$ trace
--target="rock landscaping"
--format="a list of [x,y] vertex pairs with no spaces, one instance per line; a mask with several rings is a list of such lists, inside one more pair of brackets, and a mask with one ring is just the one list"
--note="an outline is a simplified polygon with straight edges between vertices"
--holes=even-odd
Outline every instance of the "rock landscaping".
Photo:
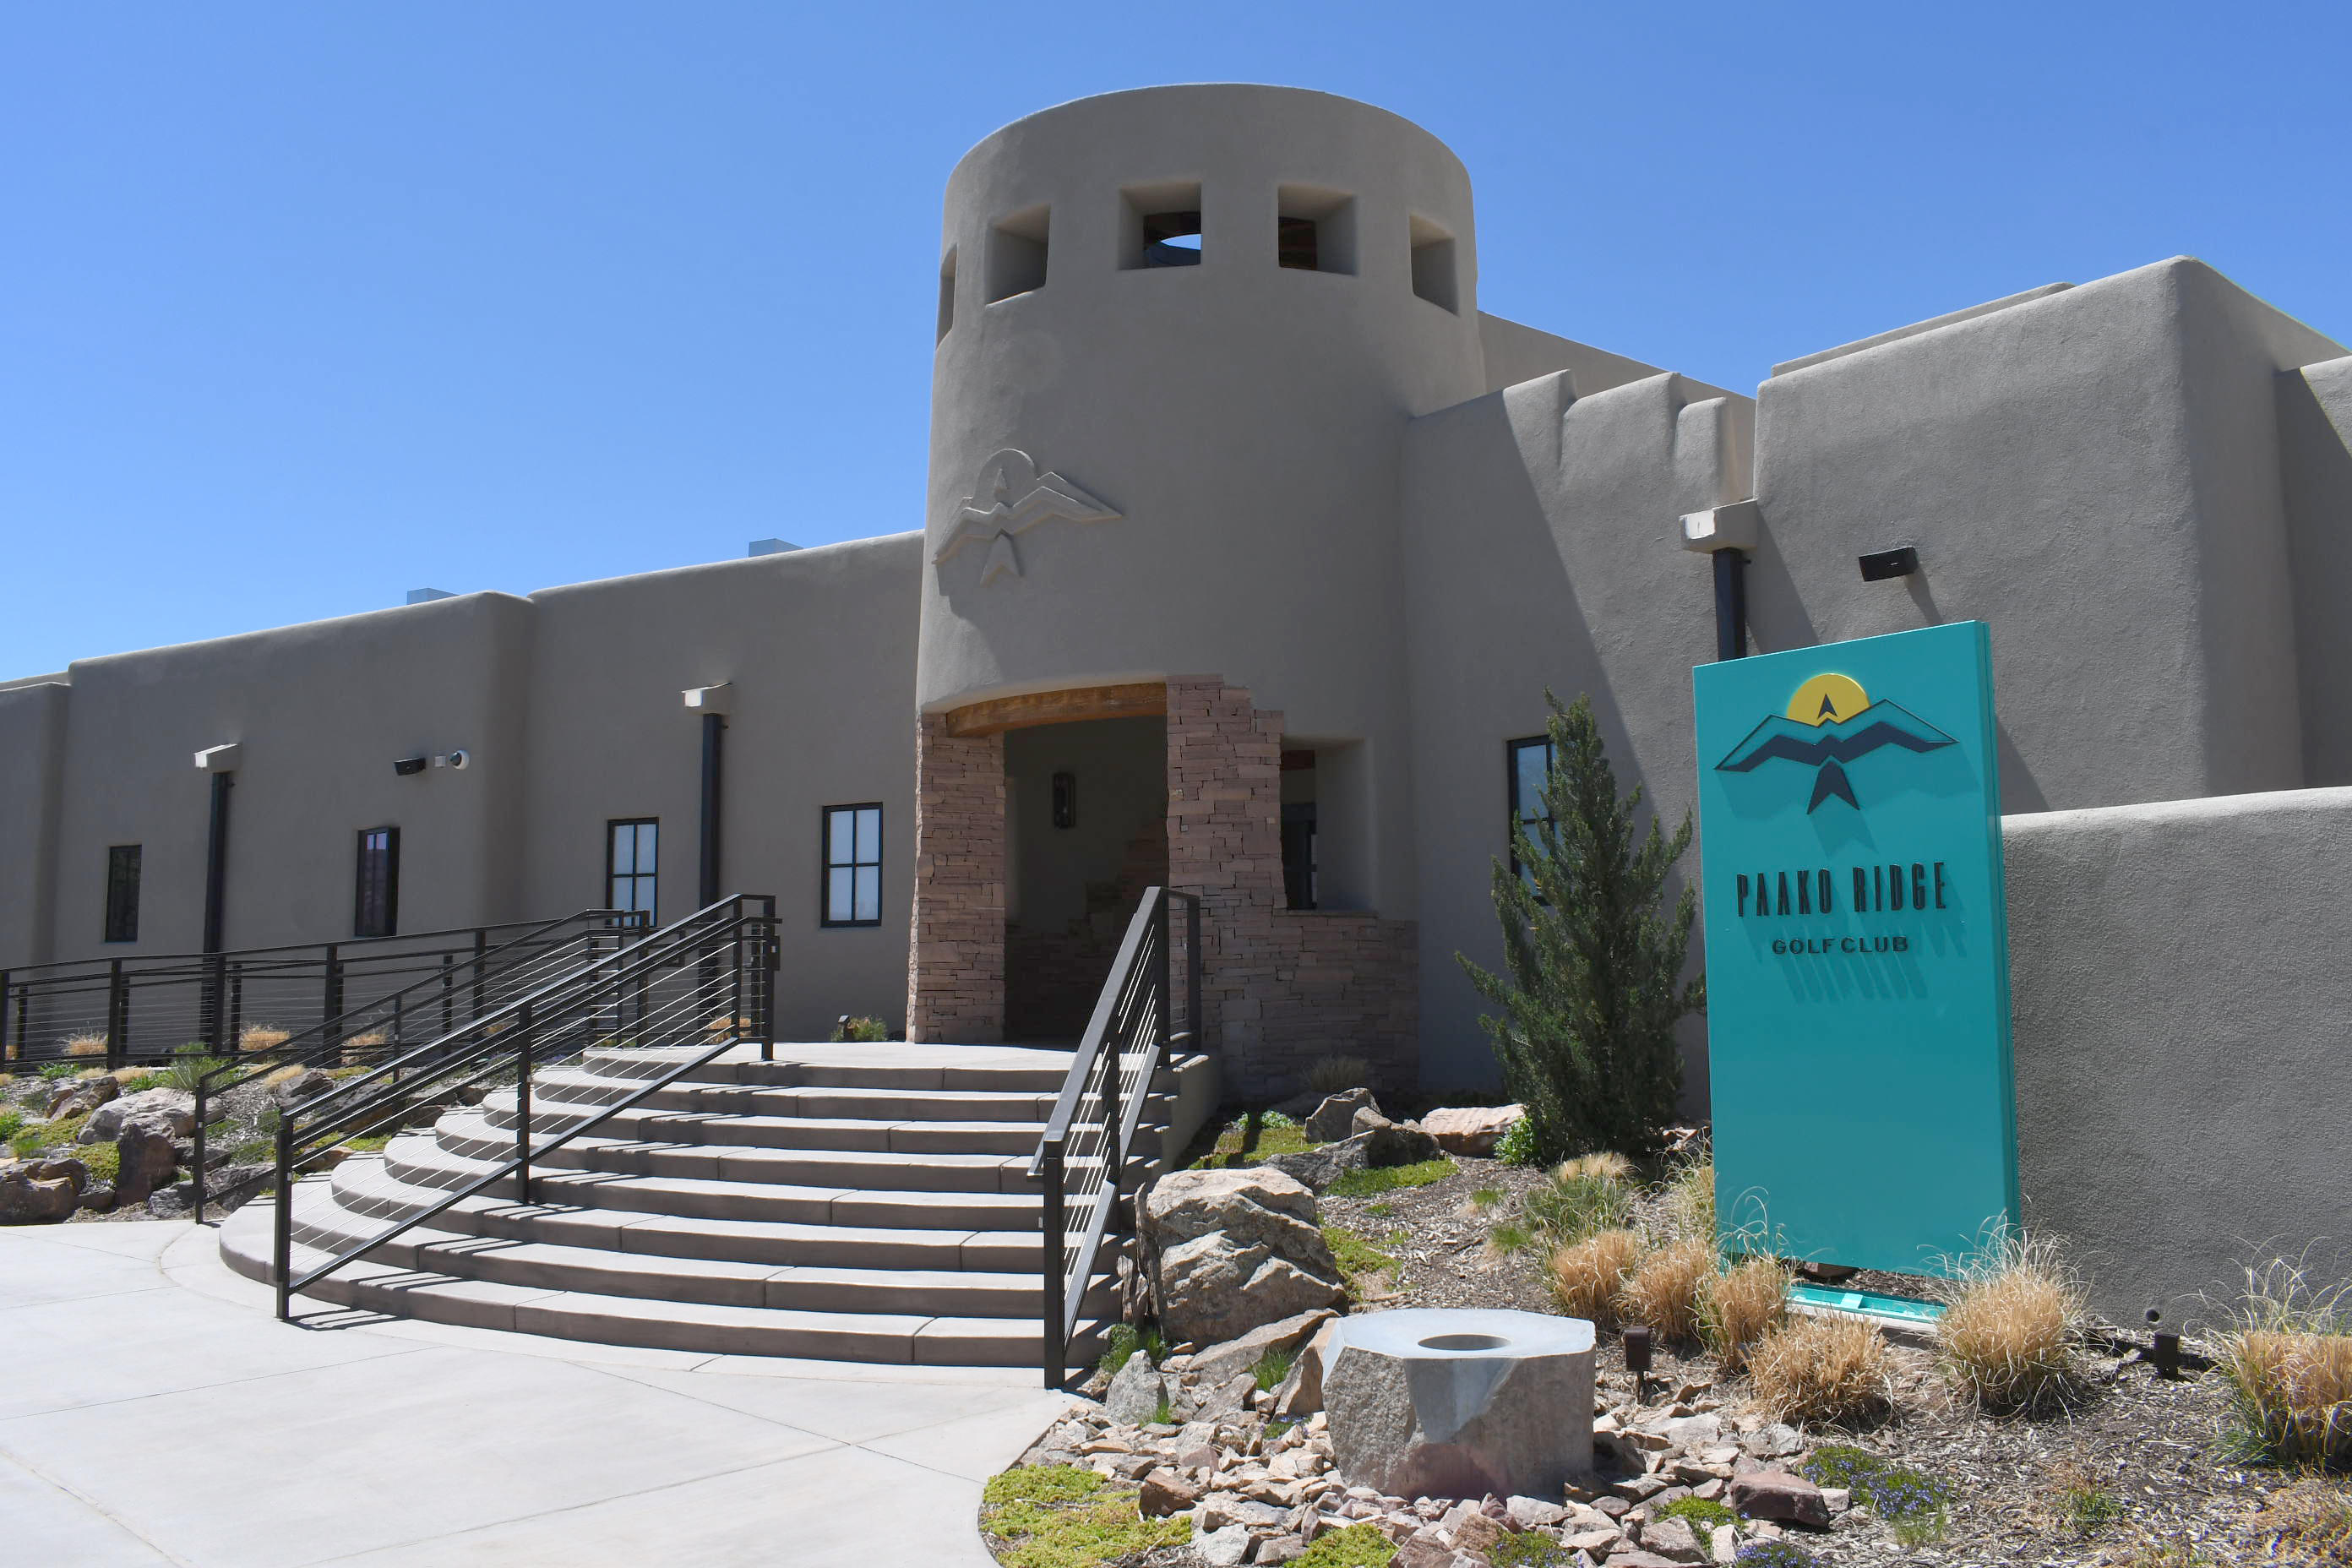
[[[163,1066],[118,1069],[53,1068],[42,1073],[0,1076],[0,1226],[184,1217],[193,1206],[194,1076],[214,1061],[192,1058]],[[327,1074],[308,1072],[277,1084],[259,1080],[208,1103],[210,1187],[230,1194],[223,1208],[232,1208],[259,1189],[255,1179],[269,1170],[276,1115],[289,1096],[332,1085]]]
[[[2352,1379],[2325,1381],[2352,1364],[2343,1318],[2305,1315],[2295,1334],[2191,1341],[2178,1378],[2159,1375],[2146,1338],[2084,1317],[2067,1292],[2002,1265],[2000,1291],[1957,1303],[1955,1338],[1788,1311],[1785,1271],[1759,1262],[1731,1268],[1713,1253],[1713,1189],[1703,1142],[1684,1131],[1645,1173],[1608,1158],[1549,1171],[1500,1163],[1456,1143],[1433,1179],[1357,1190],[1333,1184],[1301,1205],[1298,1183],[1265,1169],[1219,1169],[1219,1190],[1280,1213],[1289,1242],[1317,1231],[1344,1281],[1346,1299],[1226,1335],[1120,1336],[1087,1393],[1118,1395],[1055,1425],[1013,1472],[1089,1477],[1087,1507],[1183,1534],[1128,1540],[1114,1552],[1032,1557],[1037,1564],[1166,1568],[1245,1563],[1376,1568],[1655,1568],[1659,1564],[2033,1564],[2059,1568],[2216,1568],[2242,1563],[2352,1564],[2352,1496],[2340,1477],[2276,1463],[2280,1434],[2299,1434],[2306,1456],[2352,1424]],[[1569,1255],[1603,1260],[1584,1301],[1601,1322],[1592,1401],[1594,1468],[1551,1491],[1412,1498],[1343,1474],[1323,1396],[1334,1312],[1458,1306],[1557,1313],[1581,1286]],[[1252,1128],[1284,1156],[1324,1148],[1308,1134],[1342,1126],[1335,1105]],[[1627,1371],[1622,1324],[1654,1321],[1649,1373]],[[1916,1296],[1930,1281],[1864,1274],[1852,1287]],[[1380,1110],[1360,1099],[1346,1105],[1345,1141]],[[1976,1342],[2007,1333],[2005,1377]],[[1234,1124],[1211,1160],[1244,1159]],[[2030,1304],[1989,1328],[1988,1301]],[[1181,1246],[1213,1240],[1194,1221]]]

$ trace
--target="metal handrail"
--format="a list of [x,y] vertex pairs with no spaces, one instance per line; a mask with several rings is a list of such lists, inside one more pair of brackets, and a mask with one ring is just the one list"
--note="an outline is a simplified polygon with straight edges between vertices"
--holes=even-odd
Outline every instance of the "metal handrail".
[[266,1060],[228,1060],[199,1076],[196,1083],[192,1158],[194,1223],[204,1224],[208,1199],[261,1184],[268,1174],[256,1173],[214,1194],[207,1187],[206,1101],[289,1066],[313,1067],[333,1057],[346,1057],[356,1048],[350,1042],[359,1024],[381,1022],[383,1011],[390,1005],[394,1026],[393,1039],[374,1050],[397,1049],[404,1003],[420,993],[448,1006],[460,990],[474,1000],[500,977],[549,961],[574,938],[550,944],[541,940],[567,925],[578,923],[587,942],[616,931],[644,929],[648,923],[645,912],[593,909],[543,921],[496,947],[478,950],[459,965],[445,962],[421,980],[318,1024],[265,1052]]
[[[530,1202],[530,1163],[742,1041],[738,1028],[748,1004],[763,1059],[773,1059],[773,974],[778,952],[774,899],[737,894],[621,949],[595,956],[577,969],[281,1113],[277,1135],[274,1264],[279,1317],[289,1316],[292,1294],[490,1184],[518,1173],[521,1201]],[[419,1083],[441,1080],[444,1090],[470,1087],[511,1069],[517,1074],[516,1154],[490,1174],[297,1277],[292,1272],[292,1197],[297,1172],[328,1150],[414,1112]],[[534,1149],[531,1139],[530,1076],[534,1064],[569,1055],[612,1025],[633,997],[638,1005],[637,1027],[645,1030],[644,990],[657,971],[683,972],[690,963],[699,977],[682,997],[662,1004],[677,1019],[696,1018],[722,997],[728,1009],[725,1036],[698,1057],[637,1089]],[[656,1015],[656,1027],[672,1022]]]
[[[1201,900],[1196,894],[1153,886],[1139,901],[1027,1171],[1042,1185],[1044,1244],[1043,1369],[1045,1386],[1058,1389],[1066,1378],[1070,1348],[1101,1248],[1122,1200],[1125,1173],[1144,1102],[1165,1054],[1179,1042],[1197,1042],[1201,1028]],[[1180,900],[1186,907],[1186,1009],[1183,1030],[1171,1028],[1171,905]],[[1076,1247],[1068,1230],[1073,1199],[1080,1205]],[[1080,1147],[1092,1140],[1092,1163]],[[1133,1062],[1132,1086],[1123,1083]]]

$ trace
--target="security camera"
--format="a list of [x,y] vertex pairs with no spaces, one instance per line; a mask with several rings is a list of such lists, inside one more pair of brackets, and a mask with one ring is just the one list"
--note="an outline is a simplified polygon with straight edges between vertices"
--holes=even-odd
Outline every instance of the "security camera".
[[454,770],[463,770],[469,764],[471,755],[464,749],[456,749],[447,754],[447,766]]
[[428,765],[428,759],[424,755],[397,759],[394,763],[395,774],[402,776],[409,776],[425,772]]

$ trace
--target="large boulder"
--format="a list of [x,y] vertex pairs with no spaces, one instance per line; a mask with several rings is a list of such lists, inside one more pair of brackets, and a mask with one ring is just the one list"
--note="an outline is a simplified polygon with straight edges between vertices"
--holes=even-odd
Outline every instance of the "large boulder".
[[194,1097],[191,1093],[162,1087],[112,1099],[95,1110],[75,1140],[78,1143],[88,1144],[118,1141],[123,1127],[135,1119],[149,1119],[164,1129],[168,1137],[186,1137],[194,1131]]
[[1357,1110],[1370,1108],[1377,1113],[1377,1105],[1370,1089],[1360,1088],[1341,1091],[1325,1098],[1314,1111],[1306,1118],[1304,1125],[1307,1135],[1319,1142],[1334,1142],[1348,1137],[1354,1130],[1352,1124]]
[[325,1094],[336,1086],[336,1080],[322,1069],[305,1068],[285,1079],[271,1083],[269,1089],[270,1097],[280,1108],[289,1108],[302,1101]]
[[1262,1167],[1244,1170],[1181,1171],[1161,1177],[1148,1193],[1143,1210],[1144,1238],[1157,1259],[1156,1284],[1162,1331],[1173,1341],[1221,1345],[1263,1325],[1338,1304],[1345,1296],[1344,1279],[1318,1226],[1314,1196],[1307,1187],[1277,1171]]
[[121,1085],[110,1076],[68,1080],[51,1092],[45,1110],[47,1118],[53,1121],[89,1114],[119,1095]]
[[1132,1354],[1113,1377],[1104,1397],[1105,1413],[1116,1423],[1138,1426],[1161,1419],[1159,1413],[1167,1394],[1165,1378],[1154,1367],[1149,1356],[1139,1352]]
[[1249,1373],[1270,1352],[1294,1352],[1336,1314],[1320,1309],[1258,1327],[1233,1340],[1193,1354],[1188,1368],[1204,1384],[1223,1384],[1240,1373]]
[[0,1225],[19,1225],[64,1221],[75,1211],[79,1200],[76,1185],[65,1177],[45,1178],[36,1176],[28,1166],[19,1163],[0,1170]]
[[1404,1498],[1554,1497],[1571,1477],[1591,1469],[1594,1337],[1591,1322],[1538,1313],[1481,1310],[1405,1309],[1344,1319],[1334,1334],[1324,1375],[1323,1397],[1337,1467],[1344,1481]]
[[1508,1130],[1526,1116],[1523,1106],[1516,1104],[1492,1107],[1452,1107],[1431,1111],[1422,1118],[1421,1126],[1433,1138],[1439,1148],[1450,1154],[1482,1158],[1491,1156]]
[[178,1152],[173,1138],[161,1127],[138,1119],[124,1128],[116,1143],[120,1163],[115,1183],[117,1205],[123,1207],[143,1203],[157,1185],[168,1184],[178,1163]]

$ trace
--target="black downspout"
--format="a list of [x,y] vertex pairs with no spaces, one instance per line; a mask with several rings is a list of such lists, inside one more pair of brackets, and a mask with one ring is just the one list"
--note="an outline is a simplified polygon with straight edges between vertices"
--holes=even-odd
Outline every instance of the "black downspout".
[[1713,551],[1715,598],[1718,661],[1743,658],[1747,655],[1748,624],[1745,585],[1746,554],[1734,547]]
[[[207,955],[222,952],[225,942],[225,887],[231,793],[234,787],[234,773],[226,771],[212,773],[206,858],[202,952]],[[205,987],[204,1029],[208,1047],[216,1052],[223,1046],[223,1011],[226,1002],[225,974],[217,958],[208,965]]]
[[721,898],[720,882],[722,773],[724,718],[716,712],[702,715],[700,836],[699,840],[699,897],[697,908],[707,909]]

